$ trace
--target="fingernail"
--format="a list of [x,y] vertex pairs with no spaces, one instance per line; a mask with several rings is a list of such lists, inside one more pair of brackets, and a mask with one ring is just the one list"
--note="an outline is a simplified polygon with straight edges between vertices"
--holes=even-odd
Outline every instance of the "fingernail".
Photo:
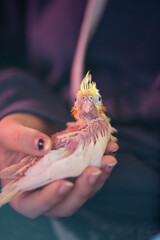
[[112,170],[117,163],[115,160],[114,162],[112,162],[108,163],[106,167],[105,166],[105,170],[108,174],[108,172],[112,171]]
[[44,140],[43,139],[39,139],[38,144],[38,149],[41,150],[44,148]]
[[102,172],[103,171],[98,170],[94,172],[89,176],[89,180],[88,180],[90,184],[94,184],[98,179]]
[[58,192],[61,196],[62,195],[68,192],[74,185],[74,184],[70,182],[66,182],[64,183],[59,187]]
[[106,153],[108,155],[110,155],[115,157],[119,148],[118,146],[115,150],[114,148],[113,150]]
[[52,144],[50,143],[49,139],[45,138],[47,139],[45,139],[39,138],[41,139],[36,139],[34,144],[37,151],[38,150],[42,151],[42,150],[47,152],[51,147],[50,145]]
[[118,146],[117,148],[113,150],[113,153],[117,152],[119,148]]

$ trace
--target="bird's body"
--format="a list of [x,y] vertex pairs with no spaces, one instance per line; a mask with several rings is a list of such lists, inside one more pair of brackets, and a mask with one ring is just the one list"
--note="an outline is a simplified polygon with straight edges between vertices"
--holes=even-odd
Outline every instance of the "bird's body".
[[77,177],[89,166],[93,166],[100,167],[102,157],[106,148],[108,141],[113,138],[112,133],[116,130],[111,127],[108,116],[104,115],[101,97],[95,85],[91,81],[91,75],[88,73],[82,82],[80,90],[77,94],[74,107],[72,109],[72,113],[78,121],[74,122],[68,123],[66,129],[52,136],[52,149],[49,153],[42,157],[28,156],[19,163],[3,170],[0,174],[0,178],[10,178],[14,179],[2,189],[2,193],[0,195],[0,206],[11,200],[15,196],[25,191],[36,189],[56,180],[71,177]]

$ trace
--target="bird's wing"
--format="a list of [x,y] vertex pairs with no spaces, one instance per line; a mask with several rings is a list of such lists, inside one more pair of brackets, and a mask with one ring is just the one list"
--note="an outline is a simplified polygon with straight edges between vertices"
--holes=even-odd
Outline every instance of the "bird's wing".
[[[23,159],[19,165],[15,164],[19,166],[12,166],[12,169],[8,170],[6,170],[6,174],[4,171],[4,175],[8,178],[8,176],[19,176],[19,178],[12,181],[2,188],[2,192],[0,194],[0,206],[1,206],[8,202],[12,200],[12,198],[18,195],[22,192],[26,190],[32,190],[39,187],[43,186],[50,182],[49,179],[46,178],[45,173],[45,169],[48,168],[50,163],[55,161],[62,157],[66,154],[67,155],[68,154],[64,149],[60,149],[57,151],[52,151],[48,153],[48,157],[45,156],[39,160],[35,165],[31,163],[35,160],[35,156],[33,159],[30,163],[26,164],[28,160],[28,158]],[[23,179],[25,180],[24,183],[24,189],[22,185],[23,185]],[[51,152],[54,153],[52,152],[56,153],[51,156]],[[29,187],[25,189],[25,184]],[[20,172],[21,174],[23,171],[23,175],[20,176]],[[31,166],[26,166],[30,164],[31,164],[33,165]],[[13,170],[17,170],[16,174]],[[28,168],[25,172],[25,168],[27,167]],[[26,173],[29,171],[31,174]]]
[[11,166],[4,169],[0,172],[0,178],[3,179],[9,178],[7,179],[14,178],[18,178],[22,173],[35,159],[35,157],[30,155],[22,159],[19,163],[12,165]]
[[[82,144],[79,144],[79,145],[75,151],[67,156],[67,155],[57,159],[57,160],[50,163],[49,166],[46,166],[46,162],[53,161],[46,156],[46,161],[41,162],[43,161],[40,161],[26,172],[24,177],[18,181],[17,182],[17,188],[22,191],[26,191],[34,189],[45,185],[58,179],[62,179],[70,177],[75,177],[81,174],[85,168],[89,165],[89,163],[91,160],[92,154],[91,154],[94,144],[92,140],[89,145],[84,148]],[[53,156],[50,157],[53,158]]]
[[100,167],[101,165],[101,160],[105,150],[108,142],[110,138],[110,137],[106,135],[102,136],[99,133],[93,148],[92,151],[92,156],[89,166]]
[[[40,187],[58,179],[60,179],[79,176],[88,166],[93,166],[100,167],[101,163],[101,159],[104,153],[107,143],[110,138],[110,131],[101,131],[102,127],[96,124],[96,127],[89,128],[89,127],[73,137],[71,140],[70,144],[77,142],[79,142],[74,151],[66,151],[69,150],[65,148],[61,148],[51,151],[46,155],[38,162],[31,168],[29,168],[24,177],[17,183],[19,189],[25,191]],[[97,129],[97,132],[94,131]]]

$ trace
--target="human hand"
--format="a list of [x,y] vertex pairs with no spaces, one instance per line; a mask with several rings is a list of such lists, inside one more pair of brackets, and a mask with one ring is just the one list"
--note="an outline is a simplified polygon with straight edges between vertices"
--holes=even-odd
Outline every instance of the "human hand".
[[[62,216],[62,217],[71,215],[79,209],[83,204],[86,201],[101,188],[110,174],[113,167],[116,163],[116,159],[112,156],[103,156],[101,170],[94,167],[87,168],[76,180],[74,184],[73,184],[66,180],[58,180],[48,185],[41,189],[34,191],[25,192],[13,199],[11,205],[16,211],[30,218],[34,218],[42,214],[52,217]],[[0,129],[1,133],[0,142],[0,157],[1,161],[0,165],[1,169],[21,160],[26,154],[41,156],[48,152],[51,148],[51,140],[45,133],[53,132],[46,122],[40,118],[27,114],[15,114],[5,117],[0,123]],[[107,147],[106,153],[110,153],[117,149],[118,147],[117,143],[110,142]],[[44,139],[45,144],[43,149],[39,150],[37,145],[38,143],[38,139]],[[7,184],[3,180],[2,185]]]
[[[52,146],[51,138],[48,136],[50,131],[53,131],[53,129],[49,123],[42,119],[33,115],[29,114],[15,113],[17,114],[12,114],[5,117],[0,121],[0,170],[6,167],[18,162],[25,156],[31,154],[31,155],[42,156],[50,150]],[[39,146],[39,139],[43,139],[44,143],[44,147]]]

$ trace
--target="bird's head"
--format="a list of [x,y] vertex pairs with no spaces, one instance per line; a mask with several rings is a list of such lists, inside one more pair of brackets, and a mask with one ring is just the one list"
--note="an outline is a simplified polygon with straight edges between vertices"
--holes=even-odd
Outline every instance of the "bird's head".
[[74,106],[71,111],[72,111],[73,116],[77,119],[81,119],[86,122],[90,122],[90,121],[98,119],[99,117],[103,115],[105,116],[104,111],[106,111],[106,109],[103,105],[102,102],[102,98],[100,94],[99,95],[99,91],[96,87],[96,83],[94,82],[92,82],[92,77],[90,73],[88,72],[82,81],[80,87],[80,89],[77,94],[75,100]]

